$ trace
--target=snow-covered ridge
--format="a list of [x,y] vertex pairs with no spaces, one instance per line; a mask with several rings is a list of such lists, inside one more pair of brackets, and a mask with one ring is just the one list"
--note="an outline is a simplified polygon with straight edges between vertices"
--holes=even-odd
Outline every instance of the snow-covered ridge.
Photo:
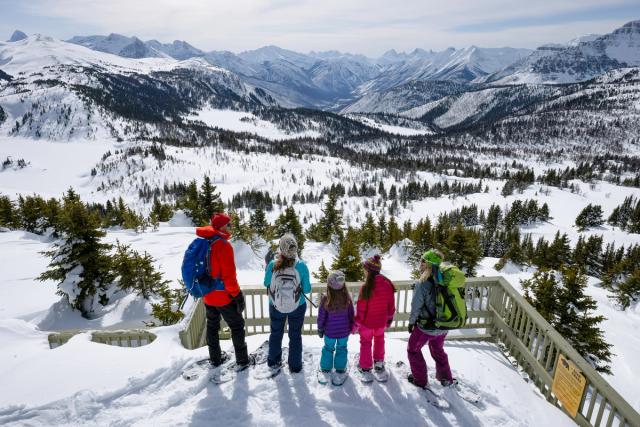
[[96,66],[111,72],[119,73],[126,72],[149,73],[153,71],[168,71],[178,68],[206,68],[211,71],[228,73],[228,71],[197,58],[189,58],[185,60],[177,60],[169,57],[159,58],[147,58],[133,59],[94,50],[79,45],[58,40],[50,37],[37,34],[12,42],[0,42],[0,69],[11,75],[29,74],[40,71],[46,67],[52,67],[60,65],[81,66]]

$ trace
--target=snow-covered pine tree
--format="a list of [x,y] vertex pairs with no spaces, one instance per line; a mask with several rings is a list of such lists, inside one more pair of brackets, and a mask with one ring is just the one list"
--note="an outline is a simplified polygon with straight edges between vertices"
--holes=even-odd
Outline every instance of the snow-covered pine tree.
[[597,205],[588,204],[578,215],[575,220],[575,224],[579,231],[584,231],[588,229],[601,226],[604,222],[602,208],[601,206]]
[[334,270],[341,270],[345,275],[345,279],[348,281],[358,281],[363,279],[364,274],[360,252],[358,248],[358,240],[357,231],[351,227],[349,227],[344,238],[340,244],[337,256],[333,260],[331,268]]
[[60,214],[59,224],[61,240],[56,243],[53,250],[44,252],[51,260],[48,269],[37,278],[41,281],[52,280],[57,282],[58,294],[63,296],[72,307],[80,311],[83,317],[90,319],[98,308],[97,303],[107,304],[109,288],[113,281],[113,276],[111,272],[111,259],[108,253],[112,246],[101,242],[106,233],[100,230],[100,221],[96,214],[90,212],[73,190],[69,189],[63,199],[63,205]]

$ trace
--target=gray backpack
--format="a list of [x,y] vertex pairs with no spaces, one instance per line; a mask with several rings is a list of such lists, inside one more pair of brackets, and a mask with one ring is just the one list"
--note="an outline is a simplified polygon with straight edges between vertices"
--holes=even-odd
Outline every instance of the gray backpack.
[[273,272],[269,289],[269,293],[274,307],[280,312],[285,314],[293,312],[298,308],[301,295],[301,278],[295,267],[289,267]]

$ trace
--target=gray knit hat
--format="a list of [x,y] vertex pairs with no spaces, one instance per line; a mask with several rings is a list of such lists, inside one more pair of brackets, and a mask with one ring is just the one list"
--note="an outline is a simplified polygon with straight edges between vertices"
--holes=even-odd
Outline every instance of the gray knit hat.
[[287,258],[294,259],[297,257],[298,246],[295,237],[291,234],[287,233],[281,237],[279,244],[279,251],[281,255]]
[[329,275],[327,279],[327,283],[329,287],[335,290],[339,290],[343,288],[345,285],[345,276],[343,272],[341,271],[332,271]]

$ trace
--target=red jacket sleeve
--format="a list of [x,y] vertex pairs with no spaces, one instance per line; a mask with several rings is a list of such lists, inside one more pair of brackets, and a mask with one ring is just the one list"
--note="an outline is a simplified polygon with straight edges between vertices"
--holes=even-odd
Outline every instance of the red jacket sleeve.
[[220,269],[220,276],[225,285],[225,291],[234,297],[241,291],[237,280],[236,271],[233,248],[231,244],[227,242],[222,242],[217,249]]

